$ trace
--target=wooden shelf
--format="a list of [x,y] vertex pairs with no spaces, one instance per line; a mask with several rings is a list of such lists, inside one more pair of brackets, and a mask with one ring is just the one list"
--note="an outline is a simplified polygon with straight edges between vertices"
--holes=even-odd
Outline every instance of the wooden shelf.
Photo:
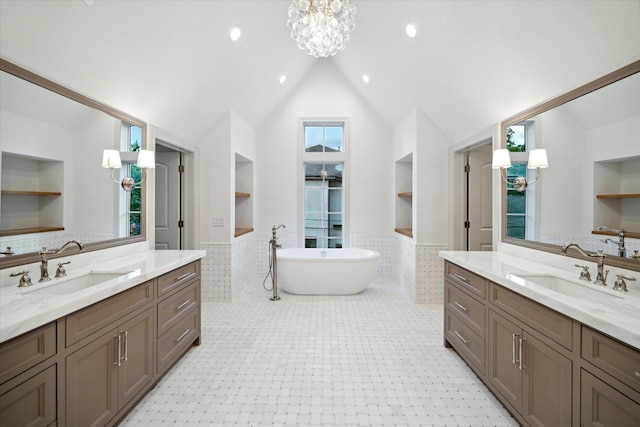
[[8,195],[31,196],[61,196],[61,192],[34,191],[26,191],[6,190],[1,190],[1,195]]
[[[618,237],[618,233],[610,231],[592,230],[592,234],[601,235],[613,236]],[[625,237],[631,238],[638,239],[640,238],[640,233],[634,232],[629,232],[625,231]]]
[[235,192],[235,196],[238,197],[243,197],[247,198],[250,197],[250,193],[240,192]]
[[394,231],[398,233],[406,236],[411,238],[413,237],[411,228],[395,228]]
[[400,192],[399,194],[398,192],[398,197],[412,197],[412,192]]
[[44,232],[63,231],[65,227],[35,227],[31,228],[27,228],[8,230],[0,230],[0,237],[10,236],[17,235],[26,234],[30,234]]
[[640,193],[638,194],[600,194],[596,195],[597,200],[598,199],[621,199],[636,198],[640,198]]
[[249,233],[254,231],[254,229],[252,228],[236,228],[234,233],[234,237],[238,237]]

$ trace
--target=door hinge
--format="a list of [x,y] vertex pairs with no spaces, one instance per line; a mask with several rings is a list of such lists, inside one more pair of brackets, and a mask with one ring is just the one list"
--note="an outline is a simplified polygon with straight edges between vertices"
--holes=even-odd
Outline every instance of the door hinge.
[[469,229],[470,227],[470,223],[469,221],[465,221],[464,223],[464,227],[465,229]]
[[470,165],[468,164],[466,164],[464,168],[464,172],[467,173],[471,172],[470,171]]
[[184,226],[184,222],[183,220],[179,220],[178,222],[178,226],[179,228],[183,228]]
[[178,168],[178,173],[184,173],[184,165],[179,165]]

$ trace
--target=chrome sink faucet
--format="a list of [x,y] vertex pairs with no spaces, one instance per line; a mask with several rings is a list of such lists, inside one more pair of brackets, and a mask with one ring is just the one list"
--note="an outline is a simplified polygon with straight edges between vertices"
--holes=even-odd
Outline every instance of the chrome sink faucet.
[[71,244],[76,244],[82,253],[84,250],[84,245],[80,241],[76,240],[71,240],[66,242],[63,246],[56,250],[48,250],[45,245],[39,253],[41,257],[41,264],[40,268],[41,272],[41,276],[38,282],[45,282],[51,280],[49,276],[48,269],[48,255],[53,255],[58,254],[62,252]]
[[609,270],[604,270],[604,259],[606,256],[601,249],[596,254],[592,253],[590,254],[586,252],[576,243],[566,243],[562,248],[562,254],[566,256],[567,250],[571,247],[575,247],[578,252],[587,257],[597,257],[597,275],[594,284],[599,285],[606,286],[606,281],[608,274]]
[[604,226],[597,227],[597,231],[607,231],[614,232],[618,234],[618,242],[611,239],[607,238],[602,241],[605,243],[612,243],[617,244],[618,248],[618,256],[624,258],[626,257],[625,238],[625,233],[624,229],[612,229],[608,227]]

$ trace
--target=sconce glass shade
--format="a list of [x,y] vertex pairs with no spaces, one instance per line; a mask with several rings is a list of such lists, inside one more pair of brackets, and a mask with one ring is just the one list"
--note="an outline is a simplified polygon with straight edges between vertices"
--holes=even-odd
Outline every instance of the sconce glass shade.
[[121,168],[122,166],[120,156],[118,150],[104,150],[103,153],[102,168]]
[[146,168],[151,169],[155,168],[155,159],[154,152],[150,150],[140,150],[138,155],[137,166],[140,168]]
[[492,169],[511,168],[511,163],[508,149],[498,149],[493,152],[492,165]]
[[530,151],[528,163],[528,169],[533,169],[540,168],[540,169],[548,167],[548,163],[546,151],[545,149],[536,149]]

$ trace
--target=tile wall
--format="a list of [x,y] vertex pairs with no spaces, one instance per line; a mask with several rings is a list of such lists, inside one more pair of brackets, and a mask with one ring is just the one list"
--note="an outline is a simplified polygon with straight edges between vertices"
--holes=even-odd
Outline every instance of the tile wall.
[[[584,251],[596,252],[601,249],[606,253],[604,254],[617,255],[617,244],[618,238],[615,236],[593,235],[591,236],[566,236],[562,237],[554,236],[542,236],[540,239],[541,242],[562,246],[570,242],[577,243]],[[640,239],[625,238],[625,242],[626,256],[629,257],[633,254],[634,250],[640,251]],[[615,244],[610,242],[606,243],[602,242],[607,238],[615,241]]]
[[70,240],[78,240],[84,244],[117,238],[111,233],[81,233],[59,232],[48,232],[46,233],[38,233],[15,236],[8,236],[0,238],[0,248],[4,249],[9,246],[18,254],[36,252],[41,251],[42,247],[46,246],[50,249],[60,248],[65,243]]

